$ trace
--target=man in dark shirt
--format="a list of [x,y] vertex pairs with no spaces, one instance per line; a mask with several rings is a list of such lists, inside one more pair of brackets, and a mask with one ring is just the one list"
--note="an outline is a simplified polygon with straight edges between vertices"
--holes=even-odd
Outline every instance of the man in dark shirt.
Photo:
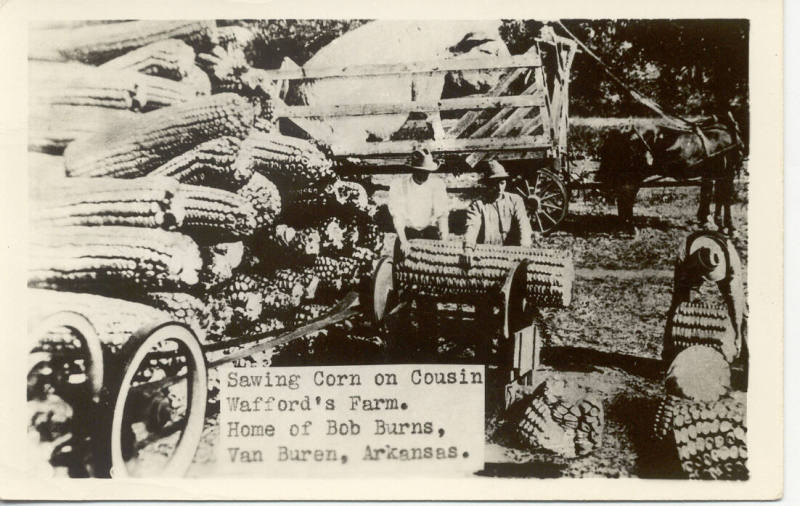
[[515,245],[527,247],[532,247],[532,231],[524,202],[521,196],[505,191],[509,175],[499,162],[492,160],[489,164],[489,169],[483,181],[486,186],[486,190],[484,196],[469,207],[467,214],[467,228],[464,240],[464,250],[463,259],[466,266],[471,266],[474,247],[477,243],[501,245]]

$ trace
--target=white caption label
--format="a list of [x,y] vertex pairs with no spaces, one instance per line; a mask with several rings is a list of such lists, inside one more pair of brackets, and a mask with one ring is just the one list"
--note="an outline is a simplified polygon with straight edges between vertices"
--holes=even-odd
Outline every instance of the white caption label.
[[485,373],[483,366],[473,365],[428,365],[339,366],[333,367],[225,367],[221,369],[219,462],[222,472],[229,474],[252,474],[278,476],[313,476],[387,474],[419,475],[436,473],[467,474],[483,469]]

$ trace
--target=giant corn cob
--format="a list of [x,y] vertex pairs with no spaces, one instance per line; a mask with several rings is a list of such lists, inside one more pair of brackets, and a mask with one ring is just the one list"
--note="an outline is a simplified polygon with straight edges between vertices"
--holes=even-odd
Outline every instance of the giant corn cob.
[[198,247],[191,238],[178,233],[154,229],[109,226],[105,227],[64,227],[37,230],[31,241],[29,268],[29,287],[50,288],[67,290],[80,289],[110,293],[121,293],[129,289],[147,289],[180,288],[196,284],[202,263]]
[[51,105],[101,107],[139,111],[147,111],[185,102],[194,99],[197,95],[197,90],[185,83],[155,76],[146,75],[130,70],[119,70],[101,69],[86,65],[71,63],[38,63],[30,66],[30,100],[32,104]]
[[328,215],[349,219],[354,217],[368,222],[376,213],[376,207],[370,203],[365,189],[357,183],[337,180],[321,188],[313,187],[294,186],[284,191],[285,215],[292,218],[293,222],[302,223],[308,221],[314,222],[321,210]]
[[216,242],[223,238],[241,238],[251,235],[255,229],[256,223],[256,212],[252,205],[242,197],[234,193],[210,187],[194,185],[181,185],[179,196],[182,205],[185,211],[182,228],[203,236],[208,235]]
[[188,69],[188,74],[180,81],[183,83],[190,89],[194,90],[195,94],[199,96],[202,95],[210,95],[212,92],[212,88],[210,80],[208,76],[201,68],[195,65]]
[[699,402],[668,396],[662,402],[657,411],[654,428],[655,436],[666,443],[666,449],[676,455],[682,470],[691,479],[704,479],[744,480],[748,478],[745,404],[742,394],[737,394],[708,402]]
[[585,455],[599,447],[602,441],[604,422],[603,404],[599,399],[576,386],[568,386],[565,381],[548,378],[534,391],[533,395],[520,401],[520,406],[524,411],[517,423],[518,434],[522,442],[534,448],[543,448],[568,458]]
[[232,243],[220,243],[208,246],[204,246],[200,248],[201,257],[203,260],[203,267],[200,273],[200,284],[207,289],[219,285],[219,284],[232,278],[234,271],[241,263],[244,255],[244,247],[242,242],[234,242]]
[[301,290],[290,293],[279,290],[275,284],[269,284],[264,289],[264,297],[263,302],[262,315],[273,317],[286,317],[295,311],[302,301],[303,291]]
[[276,219],[281,212],[281,197],[277,187],[265,177],[258,173],[253,173],[246,184],[239,188],[236,193],[248,201],[252,205],[256,212],[256,224],[257,228],[262,229],[273,224]]
[[234,327],[227,330],[241,329],[252,325],[257,322],[262,312],[264,296],[259,280],[251,276],[236,273],[232,279],[222,285],[217,292],[219,298],[233,310],[233,317],[231,323]]
[[301,264],[310,264],[319,252],[320,246],[320,240],[319,233],[313,228],[297,230],[284,224],[279,224],[273,229],[265,229],[254,237],[253,252],[264,265],[278,267]]
[[292,327],[297,327],[317,319],[331,311],[331,306],[320,304],[303,304],[296,309],[293,319]]
[[712,348],[721,353],[728,362],[732,362],[736,355],[735,344],[735,331],[732,325],[730,317],[725,306],[716,304],[684,302],[678,306],[670,324],[667,326],[668,332],[665,338],[663,358],[667,361],[671,361],[677,353],[692,346],[704,346]]
[[198,62],[208,73],[215,93],[224,92],[231,92],[246,96],[252,96],[256,83],[252,81],[253,75],[241,49],[236,47],[224,48],[218,45],[209,53],[199,54],[197,58]]
[[92,107],[41,105],[32,104],[28,116],[28,145],[30,150],[59,154],[63,152],[67,145],[78,138],[87,137],[135,120],[140,114],[128,110]]
[[330,217],[317,226],[321,237],[321,246],[320,253],[331,256],[350,252],[358,244],[359,236],[358,227],[353,219],[345,221],[335,217]]
[[237,48],[243,50],[253,43],[255,36],[254,32],[247,28],[240,26],[225,26],[218,28],[218,45],[225,49],[232,49]]
[[251,234],[255,226],[255,211],[246,200],[231,192],[203,186],[180,184],[171,178],[157,177],[126,180],[111,178],[94,178],[90,179],[66,178],[38,191],[32,215],[33,221],[41,226],[83,226],[116,225],[172,229],[177,229],[195,235],[213,232],[215,242],[221,237],[242,237]]
[[225,136],[205,142],[171,159],[151,172],[147,177],[153,177],[166,176],[174,178],[179,182],[212,186],[228,190],[234,190],[246,182],[251,176],[252,172],[237,172],[232,165],[238,154],[241,142],[237,137]]
[[568,251],[549,249],[539,249],[505,246],[477,245],[474,250],[472,267],[467,271],[463,266],[460,258],[463,248],[462,243],[426,240],[412,240],[410,253],[403,259],[395,262],[394,269],[398,286],[409,288],[414,294],[439,298],[461,298],[474,299],[498,293],[515,261],[528,260],[526,291],[527,298],[534,304],[541,307],[566,307],[570,304],[574,271],[572,256]]
[[233,309],[232,330],[239,330],[250,327],[259,321],[263,317],[273,318],[278,317],[283,318],[292,313],[296,307],[300,305],[303,294],[302,288],[298,286],[293,293],[287,293],[280,291],[272,280],[262,276],[236,273],[230,281],[222,285],[218,292],[220,297]]
[[357,226],[359,241],[361,245],[377,254],[382,251],[384,243],[384,235],[380,230],[379,226],[372,220],[357,220]]
[[288,268],[278,270],[273,274],[272,279],[279,290],[286,293],[296,293],[298,285],[302,291],[304,299],[310,300],[314,298],[320,280],[314,273],[313,268],[307,268],[301,271],[298,271]]
[[85,25],[72,28],[32,30],[31,34],[30,55],[31,59],[68,60],[75,60],[97,65],[141,47],[167,39],[181,39],[197,50],[204,50],[216,41],[216,29],[214,21],[165,21],[147,20]]
[[103,64],[99,68],[117,70],[132,70],[138,72],[167,78],[180,81],[186,77],[194,66],[195,56],[194,49],[181,40],[175,39],[169,39],[156,42],[131,51]]
[[170,321],[171,317],[166,313],[146,305],[113,298],[82,293],[62,292],[47,290],[30,290],[29,322],[34,326],[41,322],[44,318],[59,312],[69,311],[84,315],[93,326],[102,342],[116,350],[128,341],[133,333],[147,326]]
[[65,152],[66,169],[69,176],[89,176],[136,177],[146,175],[170,159],[208,140],[227,135],[243,138],[252,126],[254,118],[252,106],[240,97],[230,94],[221,94],[195,100],[139,116],[126,124],[109,125],[108,129],[72,143]]
[[228,330],[231,326],[234,318],[234,308],[230,305],[228,300],[216,292],[208,292],[201,298],[205,307],[205,313],[204,328],[208,336],[212,339],[216,341],[226,336]]
[[331,162],[315,147],[309,142],[298,138],[254,130],[243,143],[238,162],[261,173],[277,184],[284,184],[292,186],[314,184],[324,184],[335,180],[335,174],[331,168]]
[[318,256],[314,262],[314,273],[319,279],[319,289],[326,294],[336,294],[358,283],[359,263],[357,259],[348,257],[336,258],[322,256]]
[[170,315],[174,320],[185,323],[191,327],[198,335],[205,335],[205,331],[207,315],[206,308],[201,300],[189,294],[180,292],[148,292],[142,295],[142,302],[146,304]]
[[180,185],[176,181],[166,178],[149,180],[143,179],[122,180],[110,178],[99,178],[85,179],[65,178],[40,187],[32,200],[31,221],[37,226],[61,227],[66,226],[136,226],[141,227],[173,229],[181,225],[184,211],[172,203]]

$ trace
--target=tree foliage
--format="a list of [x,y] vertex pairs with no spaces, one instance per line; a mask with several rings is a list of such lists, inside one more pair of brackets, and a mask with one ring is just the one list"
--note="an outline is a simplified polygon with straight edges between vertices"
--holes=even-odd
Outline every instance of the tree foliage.
[[[603,60],[610,70],[630,86],[660,104],[668,111],[683,115],[725,114],[729,109],[739,116],[746,115],[748,95],[748,46],[749,24],[747,20],[699,19],[665,20],[576,20],[564,20],[564,25]],[[649,110],[632,100],[627,93],[607,76],[600,65],[587,55],[582,53],[577,56],[572,68],[570,113],[581,116],[617,116],[650,114]],[[510,20],[504,22],[502,34],[512,53],[521,53],[533,44],[543,23],[532,20]],[[557,25],[557,33],[567,36]]]

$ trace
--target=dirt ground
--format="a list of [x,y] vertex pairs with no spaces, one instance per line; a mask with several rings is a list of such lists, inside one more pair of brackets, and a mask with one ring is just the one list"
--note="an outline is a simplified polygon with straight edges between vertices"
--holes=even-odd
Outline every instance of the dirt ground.
[[[586,457],[568,460],[543,451],[534,451],[521,447],[510,434],[511,421],[506,420],[502,402],[491,394],[487,402],[486,465],[481,475],[515,477],[601,476],[608,477],[670,477],[667,473],[654,467],[648,444],[653,412],[662,393],[660,357],[665,320],[671,293],[673,263],[680,240],[697,227],[694,222],[699,188],[649,188],[641,191],[635,208],[636,234],[623,231],[617,224],[614,208],[598,197],[582,192],[573,193],[568,217],[560,229],[539,239],[539,244],[545,247],[572,249],[575,258],[576,276],[571,307],[559,310],[542,310],[547,329],[543,363],[552,375],[586,386],[597,393],[604,402],[606,422],[602,446]],[[307,354],[301,349],[285,350],[284,358],[275,357],[274,364],[314,365],[326,357],[325,363],[367,363],[385,360],[383,337],[378,334],[357,338],[333,331],[318,346],[337,350],[336,356],[319,353]],[[213,475],[214,470],[214,446],[218,436],[217,420],[211,409],[203,439],[190,472],[191,476]],[[735,241],[746,269],[747,255],[746,183],[739,182],[733,213],[739,234]],[[438,344],[439,361],[453,362],[474,360],[474,347],[441,340]]]

